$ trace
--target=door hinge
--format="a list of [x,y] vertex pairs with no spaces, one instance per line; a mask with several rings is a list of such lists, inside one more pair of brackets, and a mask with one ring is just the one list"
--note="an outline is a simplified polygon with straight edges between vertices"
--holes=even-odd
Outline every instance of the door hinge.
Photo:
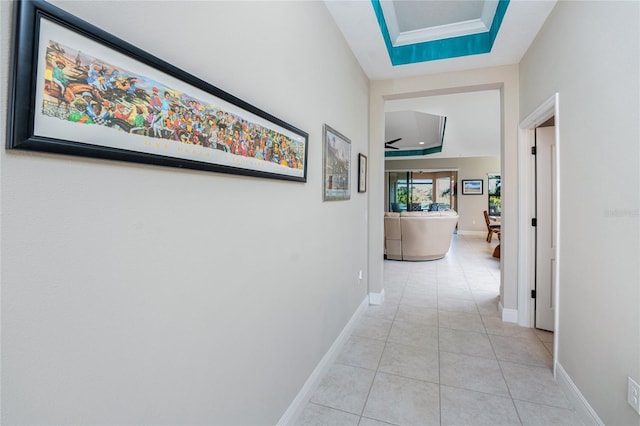
[[531,221],[531,225],[532,227],[536,227],[537,225],[537,218],[532,218]]
[[536,298],[536,290],[534,289],[535,290],[531,290],[531,298],[534,299]]
[[536,155],[536,146],[532,146],[531,149],[531,153],[532,155]]

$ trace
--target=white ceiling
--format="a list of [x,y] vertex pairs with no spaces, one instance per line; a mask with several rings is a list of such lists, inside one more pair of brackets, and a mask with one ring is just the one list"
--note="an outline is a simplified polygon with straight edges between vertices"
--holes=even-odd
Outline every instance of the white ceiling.
[[[500,156],[500,93],[497,89],[464,93],[387,101],[384,108],[388,113],[396,111],[415,111],[447,117],[445,134],[442,152],[430,154],[426,158],[474,157],[479,156]],[[416,140],[409,135],[408,139],[397,142],[394,147],[410,149],[420,149]],[[394,157],[393,159],[407,159],[412,157]],[[397,133],[393,133],[395,137],[400,137]]]
[[[556,2],[555,0],[511,0],[509,4],[501,26],[490,53],[397,66],[392,65],[370,0],[324,0],[328,9],[364,71],[371,80],[379,80],[445,72],[449,72],[519,63],[522,57],[535,37]],[[468,1],[451,0],[446,2],[426,0],[395,0],[401,3],[409,3],[413,6],[433,7],[433,14],[445,13],[452,16],[450,8],[444,11],[442,3],[459,5],[465,14],[468,8],[463,5]],[[428,11],[419,15],[415,13],[416,17],[420,16],[426,19],[424,26],[432,26]],[[420,26],[413,21],[413,27]],[[448,20],[455,19],[448,16]]]
[[446,123],[444,116],[414,110],[389,111],[385,113],[385,142],[395,149],[400,150],[408,148],[415,149],[437,148],[442,145],[442,136]]
[[[367,76],[372,80],[398,79],[420,75],[451,72],[519,63],[549,14],[555,5],[556,0],[510,0],[501,25],[490,52],[488,53],[393,66],[371,0],[325,0],[327,7]],[[446,129],[442,152],[429,154],[424,158],[440,158],[482,156],[500,156],[500,94],[498,90],[483,91],[409,99],[385,101],[385,112],[406,111],[407,116],[419,112],[447,116]],[[434,31],[442,33],[444,39],[452,27],[490,21],[493,15],[487,18],[488,13],[495,13],[496,0],[380,0],[391,39],[400,31],[429,33],[432,41]],[[406,136],[397,134],[397,127],[392,122],[394,137],[404,138],[393,146],[403,149],[420,149],[413,134],[408,131]],[[395,114],[389,119],[401,122],[409,121],[410,117],[400,118]],[[392,157],[396,159],[407,159],[416,157]]]

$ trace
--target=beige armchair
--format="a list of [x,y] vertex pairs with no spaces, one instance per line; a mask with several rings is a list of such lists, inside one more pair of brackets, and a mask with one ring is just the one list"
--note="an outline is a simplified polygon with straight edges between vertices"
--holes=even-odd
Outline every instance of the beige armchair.
[[407,260],[414,261],[439,259],[445,256],[449,249],[452,235],[459,217],[455,211],[444,211],[442,212],[417,212],[385,213],[385,252],[388,260]]
[[394,213],[386,212],[384,219],[385,247],[385,252],[387,259],[396,260],[402,260],[402,241],[401,236],[400,213]]
[[402,254],[403,260],[432,260],[439,259],[445,256],[449,249],[452,235],[456,225],[458,217],[457,215],[437,216],[431,216],[415,215],[410,214],[401,218],[402,248]]

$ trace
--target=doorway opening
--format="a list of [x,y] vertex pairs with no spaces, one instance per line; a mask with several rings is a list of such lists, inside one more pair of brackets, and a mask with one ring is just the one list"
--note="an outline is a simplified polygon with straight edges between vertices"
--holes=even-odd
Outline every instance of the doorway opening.
[[[405,149],[412,155],[398,156],[385,155],[386,150],[382,150],[383,173],[381,177],[385,190],[382,194],[382,202],[375,204],[388,211],[444,209],[448,205],[462,216],[457,226],[467,233],[479,233],[484,231],[483,213],[488,203],[486,188],[482,197],[463,197],[458,191],[462,177],[475,178],[482,177],[486,186],[488,174],[499,175],[505,180],[504,160],[505,150],[505,116],[515,120],[514,108],[510,105],[514,96],[505,96],[504,82],[492,83],[468,86],[422,89],[411,92],[372,95],[372,134],[376,140],[391,141],[402,136],[402,143],[394,144],[395,148]],[[386,117],[388,113],[416,111],[447,117],[447,128],[442,151],[417,155],[408,146],[411,141],[408,135],[397,135],[393,138],[386,134]],[[512,265],[517,258],[513,251],[507,256],[500,256],[500,282],[498,308],[503,318],[508,317],[511,322],[517,321],[517,309],[503,310],[505,297],[511,301],[512,309],[516,298],[516,279],[511,279],[509,286],[504,286],[504,265],[509,259]],[[445,172],[443,176],[425,176],[422,181],[420,172]],[[511,200],[511,208],[506,210],[507,216],[516,212],[514,196]],[[515,241],[515,225],[513,231],[506,236],[509,241]],[[413,149],[419,149],[420,142],[424,142],[426,146],[429,141],[416,140]],[[499,209],[502,217],[503,203],[493,209]],[[513,266],[510,270],[515,275],[516,270]],[[457,171],[456,175],[451,176],[451,171]],[[497,158],[497,164],[489,166]],[[406,177],[407,171],[412,173],[410,177]],[[491,159],[483,163],[481,159]]]

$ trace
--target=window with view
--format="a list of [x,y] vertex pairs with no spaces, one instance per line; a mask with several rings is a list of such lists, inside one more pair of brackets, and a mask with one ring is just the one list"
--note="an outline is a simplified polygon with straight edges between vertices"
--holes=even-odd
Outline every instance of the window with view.
[[456,172],[452,171],[450,172],[434,172],[430,173],[420,172],[388,172],[388,199],[389,201],[388,210],[393,212],[412,211],[445,210],[451,208],[455,209],[455,190]]
[[488,212],[490,216],[501,216],[501,176],[498,174],[488,174]]

